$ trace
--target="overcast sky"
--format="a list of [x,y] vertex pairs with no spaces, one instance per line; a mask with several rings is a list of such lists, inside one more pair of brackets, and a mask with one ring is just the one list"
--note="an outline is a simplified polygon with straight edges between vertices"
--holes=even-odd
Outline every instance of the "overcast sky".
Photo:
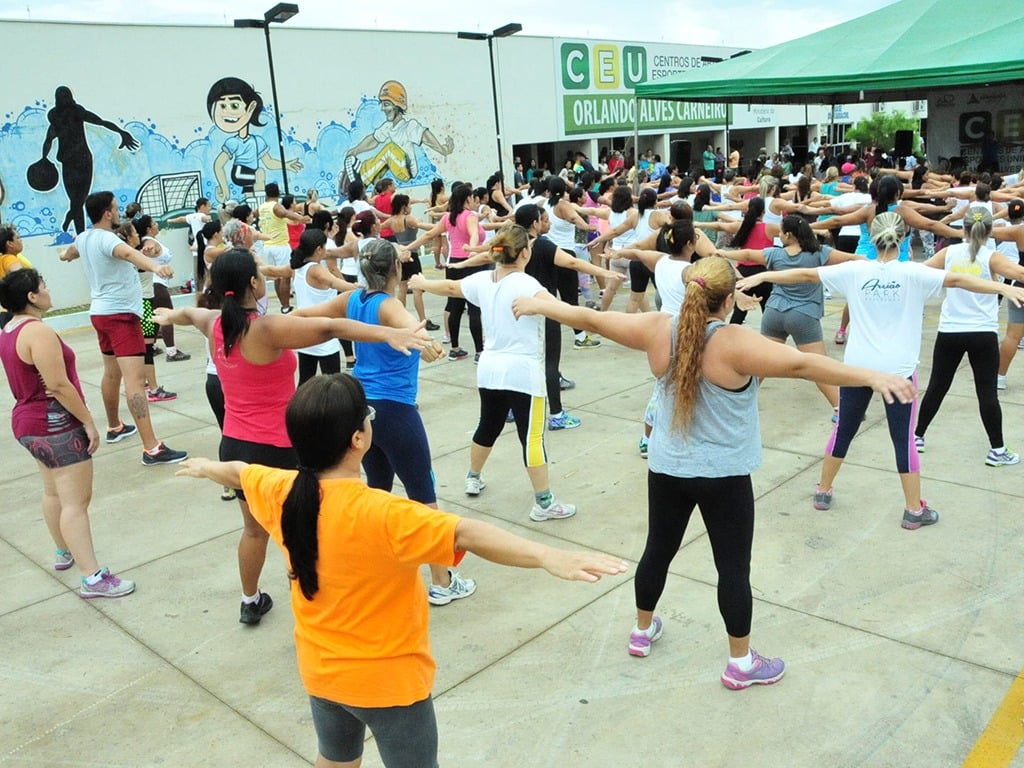
[[[793,39],[890,5],[897,0],[830,0],[808,4],[786,0],[574,0],[520,0],[505,6],[473,0],[443,0],[434,3],[421,0],[297,0],[301,14],[288,24],[303,27],[445,31],[488,31],[509,22],[521,22],[524,34],[575,38],[580,37],[649,42],[664,42],[760,48]],[[143,23],[231,24],[234,18],[259,17],[276,2],[272,0],[102,0],[0,0],[0,19]]]

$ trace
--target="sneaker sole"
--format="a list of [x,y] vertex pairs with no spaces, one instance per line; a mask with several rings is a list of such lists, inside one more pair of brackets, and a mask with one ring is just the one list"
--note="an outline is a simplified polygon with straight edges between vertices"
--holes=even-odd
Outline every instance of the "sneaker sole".
[[111,599],[123,597],[133,593],[136,590],[134,586],[129,590],[116,593],[100,593],[92,592],[86,593],[79,591],[79,596],[83,599],[110,598]]
[[111,444],[115,444],[123,440],[133,436],[137,434],[137,430],[130,432],[126,433],[124,432],[120,433],[114,437],[110,437],[109,434],[105,439],[106,443]]
[[644,646],[634,646],[631,642],[628,648],[629,655],[642,658],[645,658],[650,655],[652,646],[663,635],[663,629],[659,629],[654,636],[651,637],[648,645]]
[[54,564],[53,568],[57,571],[65,571],[71,568],[75,563],[73,559],[71,562],[65,563]]
[[160,460],[147,462],[144,457],[141,461],[142,466],[155,466],[168,465],[182,462],[189,457],[186,455],[181,457],[167,460]]
[[442,606],[450,604],[454,598],[449,596],[441,597],[434,597],[428,592],[427,600],[429,604],[436,606]]
[[465,494],[468,496],[475,497],[480,495],[482,491],[486,488],[486,484],[482,484],[479,489],[480,490],[472,491],[466,488]]
[[730,678],[723,674],[721,678],[722,684],[730,690],[743,690],[755,685],[771,685],[776,683],[783,678],[785,674],[785,669],[777,675],[771,678],[745,681],[740,681]]
[[572,518],[576,513],[575,509],[571,514],[553,515],[542,513],[538,515],[535,511],[531,511],[530,516],[529,514],[530,519],[536,522],[542,522],[550,520],[558,520]]
[[1016,461],[991,461],[986,458],[985,465],[990,467],[1013,466],[1020,463],[1019,457]]
[[901,523],[901,527],[906,530],[917,530],[921,528],[933,525],[938,522],[938,517],[934,520],[926,522],[909,522],[904,519]]

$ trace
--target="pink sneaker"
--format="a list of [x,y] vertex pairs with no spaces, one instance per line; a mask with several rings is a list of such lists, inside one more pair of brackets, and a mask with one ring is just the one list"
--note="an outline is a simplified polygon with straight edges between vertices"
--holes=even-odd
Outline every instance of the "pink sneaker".
[[721,677],[721,682],[728,688],[735,690],[741,690],[756,684],[767,685],[773,684],[781,679],[785,672],[785,663],[779,658],[768,659],[758,654],[755,650],[751,649],[753,664],[749,671],[743,671],[730,661]]
[[640,630],[636,628],[631,632],[628,649],[629,654],[638,657],[646,657],[650,654],[652,645],[662,636],[663,628],[663,624],[660,617],[655,616],[651,626],[646,630]]

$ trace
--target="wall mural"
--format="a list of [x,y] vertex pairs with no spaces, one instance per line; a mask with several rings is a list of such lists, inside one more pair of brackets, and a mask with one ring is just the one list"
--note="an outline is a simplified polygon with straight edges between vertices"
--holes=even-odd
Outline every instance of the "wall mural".
[[[54,235],[54,246],[69,243],[85,226],[84,199],[92,189],[111,189],[123,206],[137,199],[154,218],[174,217],[193,210],[196,198],[203,196],[219,203],[227,199],[259,201],[266,181],[280,179],[280,162],[273,109],[245,79],[226,76],[214,82],[205,95],[205,110],[195,113],[203,122],[185,140],[148,117],[114,117],[108,104],[77,104],[70,85],[57,85],[52,106],[42,99],[16,113],[7,113],[0,125],[0,202],[4,207],[4,219],[17,226],[23,237]],[[431,156],[445,158],[453,152],[456,143],[450,136],[441,141],[421,121],[407,116],[410,106],[405,87],[394,79],[382,84],[375,97],[367,96],[340,121],[315,122],[315,137],[301,139],[295,127],[282,124],[290,190],[300,196],[311,188],[330,200],[338,196],[340,171],[344,183],[358,174],[369,184],[387,175],[400,187],[425,186],[441,174]],[[202,92],[195,97],[198,108],[204,103]]]

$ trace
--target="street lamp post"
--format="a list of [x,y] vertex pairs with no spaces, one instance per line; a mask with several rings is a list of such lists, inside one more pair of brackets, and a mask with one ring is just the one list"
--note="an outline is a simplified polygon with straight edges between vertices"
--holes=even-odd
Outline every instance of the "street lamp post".
[[281,121],[281,110],[277,92],[275,72],[270,35],[270,26],[274,23],[283,23],[298,14],[299,9],[296,3],[279,3],[265,13],[263,19],[234,19],[234,28],[260,28],[264,30],[265,36],[275,118],[283,184],[283,194],[288,194],[287,166],[286,162]]
[[502,150],[502,140],[498,100],[496,86],[496,78],[493,43],[494,38],[502,38],[511,36],[523,30],[520,23],[509,23],[492,31],[492,33],[466,32],[457,32],[457,38],[467,40],[487,40],[488,46],[494,113],[498,166],[498,171],[502,178],[502,184],[504,185]]

